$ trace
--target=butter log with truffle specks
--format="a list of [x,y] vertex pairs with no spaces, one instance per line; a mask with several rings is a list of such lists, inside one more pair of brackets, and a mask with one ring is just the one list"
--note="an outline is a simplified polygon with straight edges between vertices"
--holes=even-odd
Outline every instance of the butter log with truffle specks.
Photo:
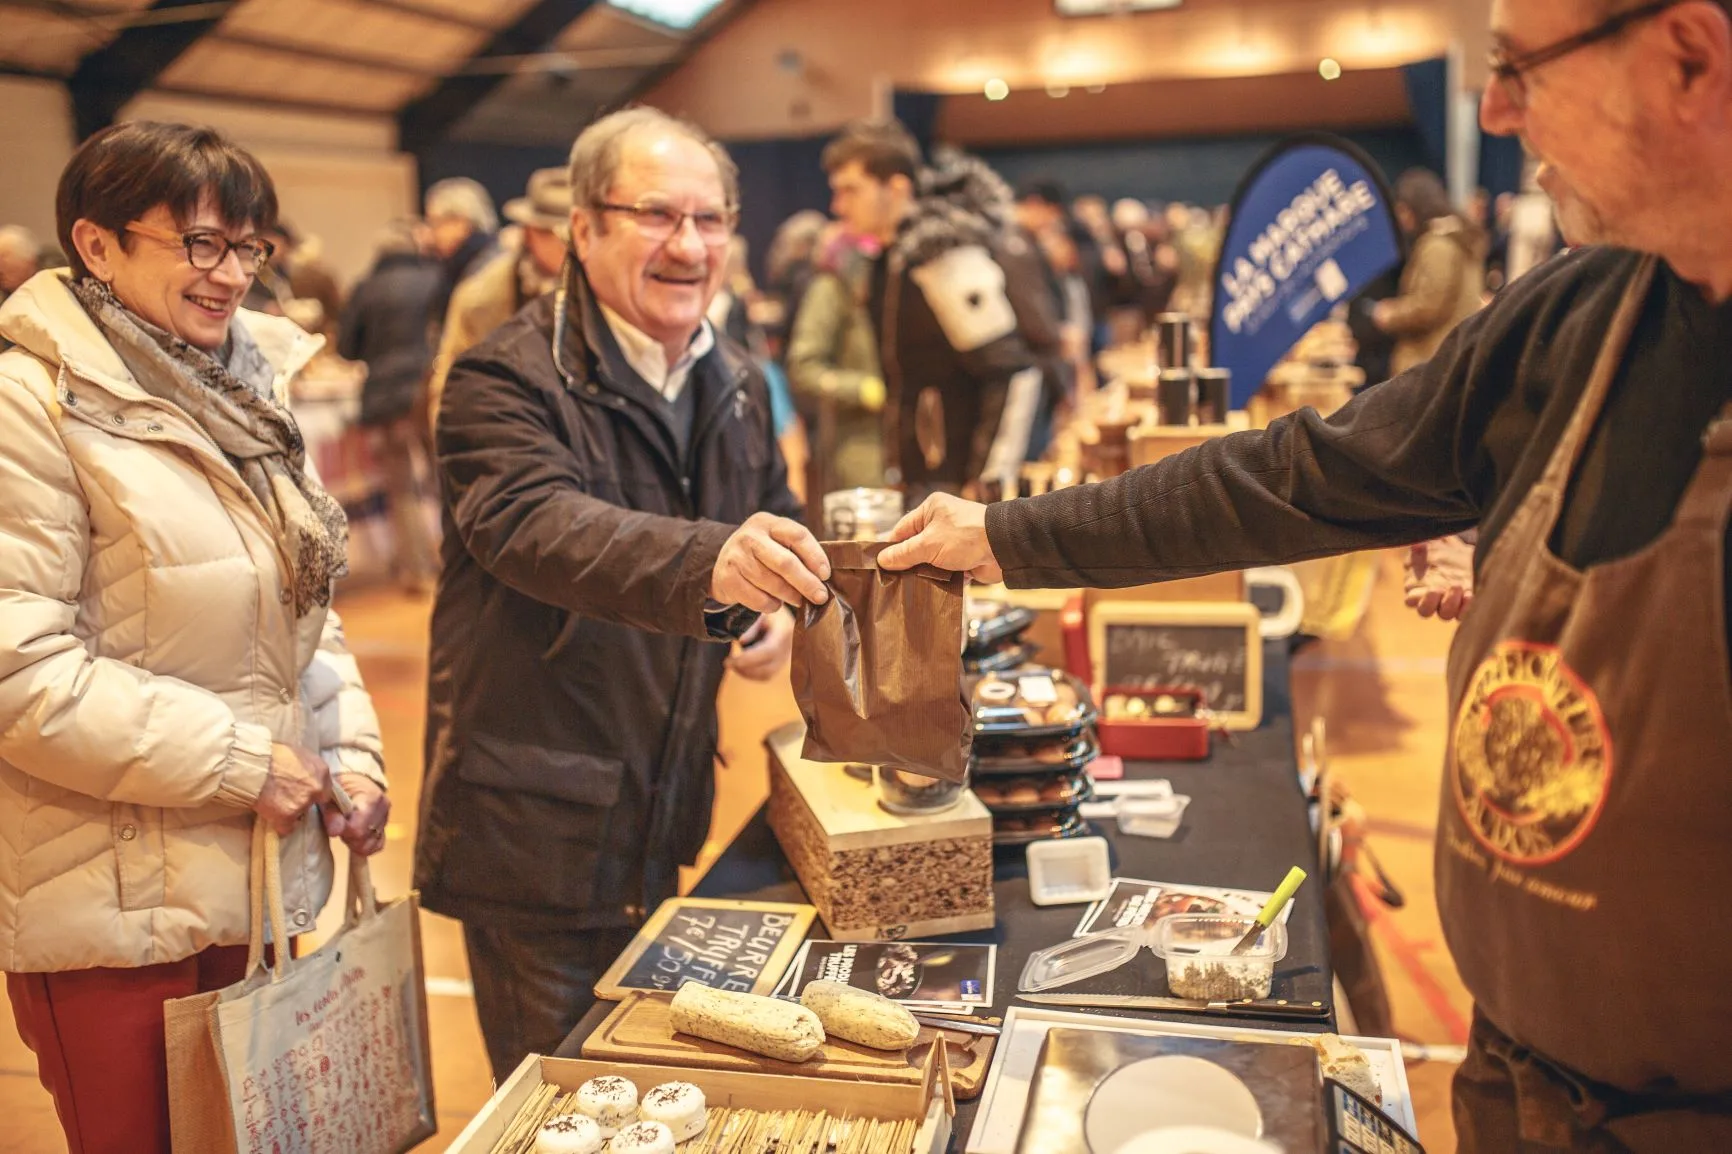
[[802,1005],[765,996],[714,989],[689,981],[676,992],[669,1009],[673,1030],[780,1060],[801,1064],[815,1055],[825,1040],[825,1033],[818,1017]]
[[881,995],[838,982],[820,980],[809,982],[801,992],[801,1004],[815,1013],[828,1034],[871,1048],[894,1051],[905,1050],[915,1042],[920,1026],[904,1007]]

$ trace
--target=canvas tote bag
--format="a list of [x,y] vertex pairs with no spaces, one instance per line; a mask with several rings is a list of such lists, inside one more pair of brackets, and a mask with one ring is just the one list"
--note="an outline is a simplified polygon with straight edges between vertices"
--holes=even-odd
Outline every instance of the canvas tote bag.
[[[172,1135],[176,1152],[231,1154],[296,1154],[327,1151],[345,1154],[391,1154],[408,1149],[437,1132],[416,894],[379,905],[365,858],[351,853],[343,928],[307,958],[289,959],[282,902],[278,837],[261,821],[255,826],[250,878],[253,906],[246,978],[223,990],[166,1002],[165,1011]],[[275,949],[271,967],[264,967],[263,927],[268,917]]]

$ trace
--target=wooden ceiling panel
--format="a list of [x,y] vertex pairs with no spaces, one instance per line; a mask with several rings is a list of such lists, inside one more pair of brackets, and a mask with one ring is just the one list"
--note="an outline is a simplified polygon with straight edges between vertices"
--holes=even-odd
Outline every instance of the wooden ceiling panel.
[[400,8],[385,8],[347,0],[248,0],[233,10],[219,27],[218,33],[235,32],[257,40],[277,41],[333,54],[398,62],[428,70],[441,70],[461,66],[485,41],[486,33],[441,20],[410,15]]
[[0,21],[5,25],[0,34],[0,61],[18,67],[62,75],[70,74],[84,55],[100,48],[112,38],[113,32],[86,22],[28,9],[0,9]]
[[425,88],[429,80],[364,66],[341,65],[245,46],[207,40],[188,51],[162,75],[159,86],[172,91],[205,93],[374,111],[395,110]]

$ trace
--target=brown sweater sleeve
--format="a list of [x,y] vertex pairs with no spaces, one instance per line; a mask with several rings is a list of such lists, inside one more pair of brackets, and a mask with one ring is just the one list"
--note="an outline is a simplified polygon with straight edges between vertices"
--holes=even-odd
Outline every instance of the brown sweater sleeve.
[[1017,587],[1119,587],[1425,540],[1471,527],[1479,517],[1476,505],[1458,477],[1460,381],[1451,359],[1442,357],[1391,381],[1365,390],[1328,420],[1307,408],[1278,420],[1265,430],[1238,432],[1105,482],[990,506],[987,515],[988,538],[1010,585]]

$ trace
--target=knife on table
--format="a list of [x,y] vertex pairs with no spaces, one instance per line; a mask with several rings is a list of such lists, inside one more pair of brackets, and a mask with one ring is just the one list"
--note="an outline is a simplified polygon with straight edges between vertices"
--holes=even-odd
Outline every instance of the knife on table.
[[1074,993],[1062,994],[1038,994],[1020,993],[1015,996],[1022,1001],[1055,1006],[1157,1010],[1204,1014],[1281,1018],[1321,1019],[1327,1017],[1328,1009],[1323,1002],[1293,1002],[1286,999],[1236,1002],[1196,1000],[1146,995],[1121,995]]

